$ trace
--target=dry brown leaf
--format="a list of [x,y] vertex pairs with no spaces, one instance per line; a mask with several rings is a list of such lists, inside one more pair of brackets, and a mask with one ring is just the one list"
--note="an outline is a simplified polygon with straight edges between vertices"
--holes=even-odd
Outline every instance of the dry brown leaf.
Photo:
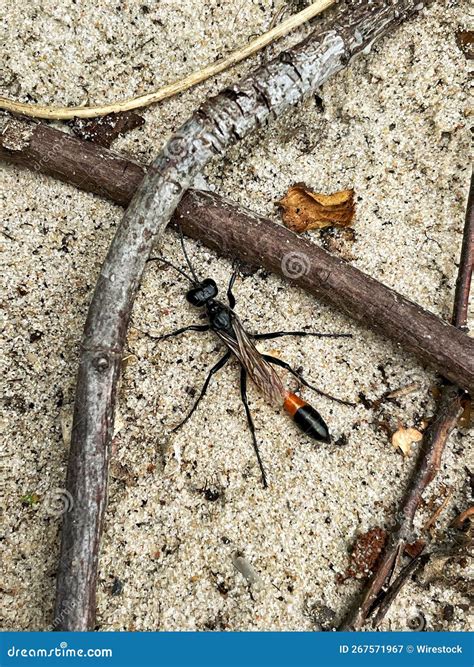
[[401,450],[406,458],[411,452],[411,445],[423,439],[422,433],[413,427],[407,428],[400,427],[392,436],[392,443],[395,448]]
[[352,549],[350,557],[350,562],[344,575],[338,577],[338,581],[341,583],[349,578],[361,579],[365,579],[371,575],[385,545],[388,536],[386,531],[379,527],[375,527],[357,537]]
[[463,52],[467,59],[474,59],[474,32],[469,30],[461,30],[457,32],[456,37],[457,44],[461,51]]
[[282,216],[285,226],[294,231],[300,233],[310,229],[320,229],[332,226],[344,227],[349,226],[353,219],[355,210],[354,205],[354,193],[353,189],[340,191],[327,195],[312,192],[303,184],[296,184],[288,190],[285,196],[278,204],[283,210]]

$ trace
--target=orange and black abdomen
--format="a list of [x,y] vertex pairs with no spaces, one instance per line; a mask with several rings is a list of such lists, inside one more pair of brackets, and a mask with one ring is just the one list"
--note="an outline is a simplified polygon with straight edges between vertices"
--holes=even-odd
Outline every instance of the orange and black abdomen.
[[328,428],[322,417],[314,408],[301,398],[292,393],[288,393],[284,402],[284,408],[289,414],[302,432],[317,440],[330,443],[330,436]]

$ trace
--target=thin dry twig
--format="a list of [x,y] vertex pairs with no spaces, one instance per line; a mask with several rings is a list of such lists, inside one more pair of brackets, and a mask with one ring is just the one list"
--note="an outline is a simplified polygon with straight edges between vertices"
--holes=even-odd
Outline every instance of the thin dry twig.
[[386,615],[391,605],[394,601],[408,579],[415,574],[417,570],[425,566],[430,557],[428,554],[420,554],[407,563],[402,569],[397,577],[384,596],[378,609],[377,614],[374,620],[374,627],[378,627]]
[[334,4],[337,0],[317,0],[303,10],[287,19],[280,24],[227,56],[204,68],[191,74],[176,82],[162,87],[151,93],[109,104],[93,106],[55,107],[26,103],[17,102],[8,98],[0,97],[0,109],[25,116],[53,120],[70,120],[74,118],[91,118],[145,107],[174,96],[224,71],[261,50],[272,42],[284,36],[299,26],[313,18]]
[[[264,267],[302,287],[319,298],[323,298],[358,321],[414,353],[423,362],[428,362],[441,374],[449,377],[459,385],[474,389],[474,341],[467,336],[357,269],[331,255],[324,250],[278,225],[214,194],[190,189],[184,195],[173,217],[174,224],[179,223],[185,234],[197,239],[218,252],[237,257],[248,263]],[[130,201],[145,172],[144,167],[111,151],[42,124],[25,120],[9,119],[0,138],[0,159],[40,171],[124,205]],[[416,389],[418,385],[410,385],[382,395],[376,402],[402,396]]]
[[[448,383],[443,386],[436,415],[425,432],[415,470],[400,506],[399,519],[391,535],[377,570],[364,593],[361,604],[349,614],[341,627],[342,630],[360,630],[369,618],[386,582],[392,575],[398,560],[406,545],[414,541],[413,524],[416,511],[421,501],[423,493],[436,476],[439,470],[443,453],[449,437],[456,426],[462,411],[462,399],[466,392]],[[457,284],[454,301],[452,323],[459,327],[466,327],[468,316],[469,289],[472,273],[474,245],[474,173],[471,179]],[[407,576],[398,579],[396,594],[390,596],[375,619],[374,626],[379,624],[407,578]],[[409,566],[406,571],[411,572]]]
[[452,488],[447,492],[446,496],[436,509],[432,515],[428,519],[423,526],[423,531],[429,531],[436,523],[441,515],[449,504],[454,493],[454,489]]

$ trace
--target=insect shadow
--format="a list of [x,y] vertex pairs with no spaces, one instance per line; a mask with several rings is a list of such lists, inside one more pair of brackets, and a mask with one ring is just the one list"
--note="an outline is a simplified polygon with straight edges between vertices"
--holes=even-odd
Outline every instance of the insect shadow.
[[177,432],[191,417],[204,397],[213,376],[226,365],[233,354],[240,364],[240,390],[254,449],[260,469],[264,488],[268,486],[266,475],[258,446],[253,419],[249,408],[247,394],[247,382],[249,377],[266,399],[270,403],[285,410],[303,433],[318,441],[330,443],[329,429],[324,420],[317,410],[300,397],[286,389],[282,379],[276,370],[275,366],[282,368],[292,374],[303,385],[320,395],[345,405],[354,406],[353,402],[340,399],[320,390],[311,384],[296,370],[283,360],[267,354],[261,354],[255,346],[254,341],[275,339],[285,336],[312,336],[324,338],[350,338],[353,334],[338,334],[301,331],[280,331],[251,334],[246,331],[234,310],[236,300],[232,290],[237,274],[237,269],[233,273],[227,288],[227,297],[228,305],[217,299],[218,289],[215,281],[211,278],[200,279],[193,267],[187,253],[182,234],[180,235],[183,252],[191,275],[162,257],[152,257],[147,261],[158,261],[172,268],[188,280],[192,286],[186,293],[186,300],[194,307],[205,310],[208,320],[206,324],[193,324],[159,336],[149,336],[155,340],[163,340],[189,332],[214,332],[227,348],[225,353],[210,370],[199,394],[187,415],[171,432]]

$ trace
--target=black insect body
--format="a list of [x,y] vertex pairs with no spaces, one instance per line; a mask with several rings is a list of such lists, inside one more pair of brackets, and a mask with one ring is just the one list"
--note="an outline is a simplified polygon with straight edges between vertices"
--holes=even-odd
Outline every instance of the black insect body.
[[269,402],[278,407],[283,407],[303,433],[319,441],[330,443],[329,429],[319,412],[305,401],[285,388],[282,380],[274,366],[279,366],[292,374],[304,385],[321,395],[346,405],[354,404],[331,396],[309,384],[301,375],[288,364],[278,358],[258,352],[253,341],[273,339],[286,336],[350,337],[352,334],[326,334],[303,331],[283,331],[259,334],[248,334],[234,311],[235,299],[232,290],[237,273],[233,274],[227,290],[228,305],[216,299],[218,291],[215,281],[210,278],[199,280],[188,258],[182,237],[181,237],[183,249],[192,277],[163,258],[152,258],[169,265],[188,279],[194,285],[186,294],[187,301],[196,308],[205,308],[208,320],[207,324],[188,326],[156,338],[165,339],[190,331],[212,331],[225,343],[227,350],[220,360],[212,367],[197,398],[187,416],[173,429],[174,433],[185,424],[195,411],[206,392],[212,377],[227,363],[233,354],[239,360],[241,369],[240,378],[241,397],[244,406],[254,448],[262,476],[263,486],[267,487],[266,475],[258,448],[253,420],[250,411],[247,398],[247,382],[248,376]]

